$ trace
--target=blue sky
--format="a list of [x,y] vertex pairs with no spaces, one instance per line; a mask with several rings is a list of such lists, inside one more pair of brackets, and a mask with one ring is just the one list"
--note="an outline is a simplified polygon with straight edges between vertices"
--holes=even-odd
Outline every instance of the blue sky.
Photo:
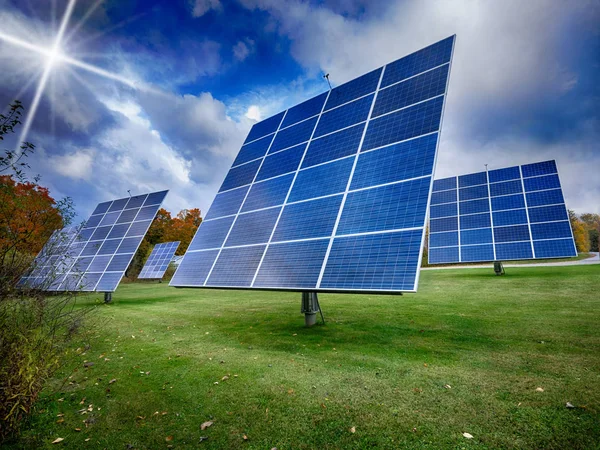
[[[341,0],[306,2],[295,0],[78,0],[67,28],[61,53],[109,72],[128,83],[100,76],[61,60],[54,64],[27,139],[38,146],[29,163],[55,197],[71,196],[83,221],[97,202],[134,193],[171,189],[164,206],[173,212],[198,206],[205,213],[252,124],[327,89],[322,73],[329,73],[334,86],[453,34],[457,39],[436,173],[437,178],[482,170],[487,162],[490,169],[556,158],[569,207],[579,212],[600,212],[600,107],[600,7],[597,1],[560,2],[538,1],[377,1]],[[1,38],[9,35],[41,48],[50,48],[68,0],[0,0],[0,108],[17,97],[29,108],[47,58]]]

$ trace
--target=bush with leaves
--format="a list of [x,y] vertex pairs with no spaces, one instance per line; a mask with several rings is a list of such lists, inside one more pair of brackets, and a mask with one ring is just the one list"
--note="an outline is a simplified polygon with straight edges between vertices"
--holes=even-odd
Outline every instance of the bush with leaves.
[[[66,345],[81,326],[86,311],[74,308],[76,291],[53,295],[46,292],[57,276],[60,268],[74,259],[63,252],[60,257],[47,258],[45,253],[36,257],[48,239],[53,236],[44,252],[56,253],[54,246],[65,246],[66,235],[57,230],[70,222],[73,216],[73,204],[69,198],[58,201],[54,200],[47,189],[39,185],[39,176],[30,181],[26,179],[25,172],[28,167],[26,159],[34,150],[34,145],[24,142],[18,151],[4,150],[0,159],[0,443],[15,434],[20,424],[30,411],[46,381],[64,361]],[[23,107],[20,102],[14,101],[6,115],[0,113],[0,142],[20,124]],[[36,274],[35,283],[19,282],[28,270]]]

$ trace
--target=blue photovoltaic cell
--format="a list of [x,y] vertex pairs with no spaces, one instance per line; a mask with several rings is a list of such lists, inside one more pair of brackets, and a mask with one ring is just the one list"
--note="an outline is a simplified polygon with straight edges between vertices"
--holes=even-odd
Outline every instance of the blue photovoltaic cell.
[[458,230],[458,221],[457,217],[448,217],[450,218],[432,219],[430,222],[430,233],[438,232]]
[[457,201],[457,190],[448,190],[446,191],[436,192],[432,193],[431,200],[431,205],[443,204]]
[[561,222],[550,222],[534,224],[531,225],[531,231],[533,240],[549,239],[566,238],[571,237],[571,229],[569,221],[563,221]]
[[244,143],[250,142],[267,135],[276,131],[282,119],[284,113],[282,112],[254,125],[250,131]]
[[266,154],[274,135],[270,135],[250,143],[243,146],[242,147],[233,164],[233,168],[234,167],[239,165],[264,156]]
[[[150,225],[152,221],[150,220],[146,220],[144,221],[136,222],[132,223],[126,233],[126,237],[141,236],[145,235],[146,232]],[[114,231],[114,226],[113,229]]]
[[236,217],[231,216],[225,218],[207,221],[202,222],[191,243],[188,250],[197,250],[212,249],[221,247],[235,218]]
[[439,205],[430,207],[430,218],[434,219],[436,218],[440,218],[453,216],[457,216],[457,207],[456,203],[449,203],[447,204]]
[[286,127],[313,116],[319,114],[327,97],[327,93],[323,93],[296,106],[289,109],[282,124],[282,128]]
[[534,247],[537,258],[550,258],[570,256],[577,256],[577,252],[572,238],[567,239],[562,239],[547,241],[534,241]]
[[539,191],[530,193],[526,193],[527,203],[527,207],[534,207],[539,206],[560,204],[564,203],[564,198],[560,189],[555,189],[557,190]]
[[232,246],[254,244],[267,242],[272,231],[280,211],[281,207],[276,207],[265,210],[252,212],[239,215],[233,226],[225,244],[228,247]]
[[276,229],[272,240],[273,242],[331,236],[332,231],[334,226],[342,199],[341,195],[335,196],[288,205],[286,205]]
[[314,137],[319,137],[364,121],[367,119],[373,100],[373,94],[339,107],[328,111],[322,114],[315,132]]
[[242,212],[247,212],[255,210],[283,204],[294,177],[293,173],[285,175],[262,182],[253,184],[242,208]]
[[[129,265],[158,209],[167,192],[161,191],[149,194],[137,195],[99,204],[94,210],[94,214],[81,227],[68,227],[53,234],[36,259],[31,272],[18,282],[20,286],[27,285],[45,290],[60,291],[78,290],[83,291],[114,291]],[[129,229],[138,232],[136,237],[125,237]]]
[[291,147],[309,140],[313,132],[313,130],[318,119],[315,117],[287,128],[278,132],[274,140],[268,153],[270,154],[283,149]]
[[257,276],[254,287],[281,287],[294,286],[310,288],[315,286],[318,280],[323,260],[329,243],[329,239],[273,244],[269,246]]
[[520,173],[519,166],[515,166],[513,167],[505,168],[501,169],[491,170],[488,172],[489,182],[492,183],[511,180],[520,179]]
[[252,182],[261,164],[262,160],[256,160],[231,169],[223,182],[219,191],[220,192],[249,184]]
[[526,192],[560,188],[560,182],[557,174],[530,178],[523,179]]
[[525,209],[520,209],[516,210],[493,212],[493,220],[494,226],[516,225],[519,224],[527,224],[527,213]]
[[[221,187],[207,218],[200,226],[171,282],[172,286],[217,287],[325,291],[370,291],[391,292],[415,290],[432,180],[454,36],[443,42],[353,80],[293,107],[254,126]],[[450,207],[439,207],[439,214],[457,214],[455,191],[434,194],[433,204],[452,203]],[[458,244],[458,218],[451,215],[449,224],[440,219],[439,228],[451,227]],[[385,75],[387,89],[378,89]],[[349,254],[357,255],[349,260],[342,259]]]
[[446,65],[399,83],[380,91],[373,112],[373,118],[389,112],[394,111],[430,98],[435,97],[444,93],[446,86],[449,65]]
[[531,223],[547,222],[554,221],[568,220],[568,214],[564,205],[556,205],[552,206],[540,207],[529,208],[529,219]]
[[415,281],[422,238],[422,230],[412,230],[392,233],[335,238],[322,280],[321,287],[334,289],[342,286],[346,289],[375,290],[413,290]]
[[306,148],[306,144],[302,144],[286,150],[270,155],[266,157],[256,179],[257,182],[263,180],[283,174],[296,171],[299,165]]
[[207,282],[207,285],[229,287],[242,286],[250,286],[255,274],[265,249],[265,245],[231,248],[227,248],[223,249],[214,266]]
[[494,239],[496,243],[511,242],[530,240],[529,229],[527,225],[520,225],[516,226],[509,226],[497,228],[494,228]]
[[140,273],[139,278],[146,279],[161,279],[164,275],[180,243],[177,241],[175,242],[169,242],[156,244],[146,262]]
[[454,246],[458,245],[458,231],[450,231],[452,232],[435,233],[431,233],[429,237],[429,243],[430,247],[450,246]]
[[[429,262],[434,263],[454,263],[472,261],[493,261],[494,257],[490,252],[495,246],[495,260],[528,259],[547,257],[569,257],[575,255],[571,228],[554,160],[538,163],[492,170],[487,173],[488,183],[478,186],[460,189],[460,197],[482,197],[477,200],[461,201],[459,205],[461,234],[458,243],[454,234],[442,231],[453,229],[458,218],[453,211],[457,201],[451,198],[456,190],[441,191],[445,188],[453,189],[453,177],[435,181],[430,210]],[[485,171],[459,177],[459,186],[475,185],[485,180]],[[460,255],[453,251],[435,252],[436,249],[459,246]],[[533,252],[532,248],[536,242],[545,242],[542,252]],[[449,214],[443,219],[439,219],[442,214]],[[565,246],[564,239],[571,243]]]
[[522,174],[523,178],[545,175],[555,173],[557,173],[557,169],[555,161],[551,159],[551,161],[540,162],[521,166]]
[[433,192],[446,190],[455,189],[457,188],[457,181],[456,177],[451,177],[449,178],[435,180],[433,184]]
[[356,153],[358,149],[365,125],[361,124],[318,139],[312,140],[309,146],[304,160],[302,164],[302,168],[310,167],[314,165],[344,157]]
[[212,219],[235,214],[239,211],[241,205],[250,187],[246,186],[219,194],[218,193],[211,205],[207,215],[206,215],[205,219]]
[[480,213],[485,212],[489,212],[489,201],[486,197],[485,199],[472,200],[460,202],[459,207],[461,215],[470,214]]
[[498,211],[510,209],[516,209],[525,207],[525,202],[524,198],[522,194],[517,194],[519,195],[514,195],[492,198],[491,201],[493,211]]
[[461,230],[490,227],[491,226],[489,213],[485,213],[483,214],[477,214],[462,216],[460,216],[460,228]]
[[494,250],[493,245],[474,245],[470,246],[461,246],[461,261],[466,262],[489,261],[494,259]]
[[377,69],[360,77],[339,86],[333,89],[327,101],[325,111],[348,102],[375,91],[376,90],[382,69]]
[[[184,256],[180,264],[180,266],[171,280],[171,284],[178,285],[182,285],[199,287],[203,285],[208,275],[219,252],[219,250],[207,250],[209,251],[187,252]],[[183,266],[182,267],[183,261],[188,261]]]
[[516,194],[522,192],[522,187],[521,180],[517,180],[513,181],[510,181],[490,184],[490,194],[492,197],[499,196]]
[[428,254],[428,259],[429,263],[434,264],[450,263],[455,262],[459,260],[459,247],[443,247],[441,248],[430,248]]
[[429,175],[433,166],[437,142],[438,133],[434,134],[360,154],[355,170],[352,182],[351,189],[358,189],[371,186]]
[[337,232],[337,235],[361,233],[382,230],[392,230],[417,227],[425,221],[427,199],[431,183],[430,177],[423,178],[350,193],[347,198]]
[[496,256],[497,260],[527,259],[533,259],[531,244],[530,240],[525,242],[521,242],[502,244],[496,244]]
[[487,177],[485,172],[480,172],[471,174],[458,177],[459,187],[462,188],[480,185],[487,183]]
[[352,168],[354,160],[353,158],[346,158],[337,161],[303,170],[299,171],[288,201],[293,202],[342,192],[346,189],[350,172]]
[[399,60],[387,65],[382,83],[382,87],[386,86],[443,64],[448,63],[451,59],[454,37],[449,37],[431,46],[427,47]]
[[459,197],[460,201],[471,200],[483,198],[488,198],[488,189],[487,185],[478,186],[463,188],[459,189]]
[[[471,245],[491,243],[493,242],[492,235],[492,228],[485,228],[479,229],[465,230],[460,232],[460,241],[461,245]],[[456,244],[450,243],[447,245],[454,245]],[[433,245],[430,243],[431,247]]]
[[379,147],[439,130],[443,103],[443,97],[438,97],[433,99],[378,118],[374,119],[369,122],[366,134],[361,151]]

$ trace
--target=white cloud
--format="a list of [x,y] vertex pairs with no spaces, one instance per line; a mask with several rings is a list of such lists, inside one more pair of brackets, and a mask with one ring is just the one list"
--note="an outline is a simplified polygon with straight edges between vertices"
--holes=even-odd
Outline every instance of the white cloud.
[[83,149],[64,155],[58,155],[49,157],[49,162],[54,171],[63,176],[69,178],[76,180],[81,180],[90,181],[95,155],[95,151],[92,149]]
[[221,10],[222,6],[219,0],[195,0],[193,3],[192,16],[197,18],[201,17],[205,14],[211,10]]
[[262,120],[261,111],[259,106],[257,105],[253,105],[249,106],[247,111],[245,115],[247,118],[258,122]]
[[239,41],[234,45],[233,50],[233,54],[235,59],[239,61],[244,61],[254,50],[254,45],[255,45],[254,41],[250,39],[246,39],[245,41]]

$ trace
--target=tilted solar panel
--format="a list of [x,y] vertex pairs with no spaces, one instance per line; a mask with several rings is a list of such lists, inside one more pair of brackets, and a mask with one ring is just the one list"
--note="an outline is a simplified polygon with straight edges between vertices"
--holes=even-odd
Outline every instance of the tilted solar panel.
[[468,262],[478,262],[526,259],[571,257],[577,255],[567,209],[564,201],[555,160],[542,162],[435,180],[430,209],[429,264]]
[[179,241],[174,242],[160,243],[155,245],[138,278],[145,279],[161,279],[166,271],[180,243]]
[[254,125],[171,281],[171,286],[272,289],[306,291],[350,291],[391,292],[416,291],[425,224],[455,37],[453,36],[339,86]]
[[99,203],[83,227],[75,229],[71,228],[55,232],[38,257],[31,271],[20,281],[19,285],[52,291],[88,291],[113,292],[117,287],[162,203],[168,191],[161,191]]

